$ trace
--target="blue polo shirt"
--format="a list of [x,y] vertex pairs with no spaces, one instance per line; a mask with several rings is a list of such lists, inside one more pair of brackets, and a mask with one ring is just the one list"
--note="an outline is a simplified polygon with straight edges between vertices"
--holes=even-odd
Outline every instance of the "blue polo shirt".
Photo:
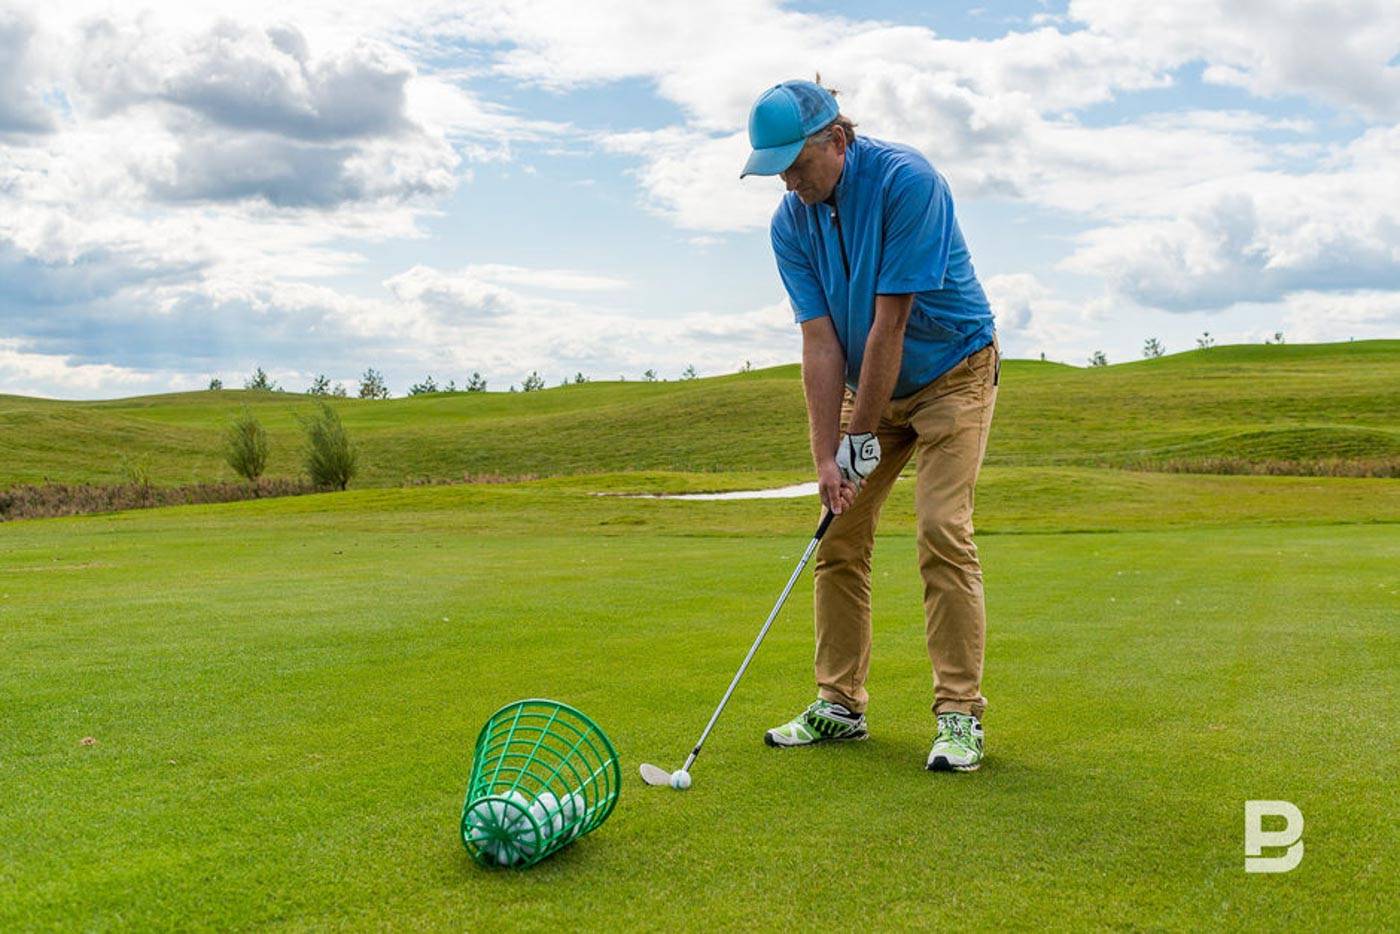
[[878,294],[914,294],[914,300],[904,339],[901,369],[893,394],[896,398],[912,394],[994,339],[993,313],[972,266],[970,255],[954,214],[954,205],[947,181],[913,148],[859,136],[847,150],[845,165],[831,202],[807,207],[794,192],[787,193],[772,218],[771,238],[778,267],[798,323],[829,314],[845,353],[847,386],[856,388]]

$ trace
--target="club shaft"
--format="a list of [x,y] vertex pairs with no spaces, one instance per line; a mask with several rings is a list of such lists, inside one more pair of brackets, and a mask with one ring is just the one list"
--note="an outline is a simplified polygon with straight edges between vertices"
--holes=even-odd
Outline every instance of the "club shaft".
[[815,535],[809,543],[744,659],[683,767],[684,771],[689,771],[725,707],[792,590],[831,522],[834,514],[828,511],[823,518]]

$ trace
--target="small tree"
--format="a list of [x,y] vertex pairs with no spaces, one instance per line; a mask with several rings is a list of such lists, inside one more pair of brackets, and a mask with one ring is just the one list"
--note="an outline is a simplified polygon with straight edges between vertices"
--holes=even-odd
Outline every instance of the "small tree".
[[574,384],[579,385],[587,383],[589,381],[581,371],[576,373],[573,380]]
[[643,374],[643,380],[649,382],[653,382],[657,380],[657,374],[655,370],[648,368]]
[[327,376],[323,374],[318,374],[313,380],[312,384],[306,394],[321,396],[326,396],[330,394],[331,390],[330,382]]
[[527,392],[538,391],[545,388],[545,383],[543,377],[536,371],[532,371],[526,378],[522,384],[522,391]]
[[753,367],[751,361],[745,359],[741,372],[747,373],[752,371]]
[[1216,342],[1209,331],[1204,331],[1201,337],[1196,338],[1197,348],[1201,350],[1206,350],[1212,348]]
[[348,394],[347,390],[343,383],[337,383],[331,391],[330,395],[339,398],[347,398]]
[[279,388],[276,383],[272,381],[262,367],[258,366],[255,370],[251,377],[244,383],[244,388],[248,390],[263,391],[275,391]]
[[1146,340],[1143,349],[1143,354],[1144,358],[1157,358],[1162,356],[1165,350],[1164,346],[1157,338],[1153,337]]
[[1273,336],[1274,338],[1274,343],[1281,345],[1285,343],[1284,332],[1282,331],[1276,331]]
[[223,384],[221,379],[217,377],[214,377],[210,379],[208,386],[208,390],[212,391],[223,390]]
[[698,378],[698,373],[693,365],[688,365],[686,369],[683,372],[681,378],[684,380],[692,380]]
[[485,392],[487,388],[487,381],[483,378],[479,372],[474,371],[468,378],[465,388],[465,392]]
[[226,460],[237,474],[250,482],[256,482],[265,469],[269,454],[269,444],[266,432],[257,419],[245,405],[241,415],[230,424],[226,436]]
[[361,380],[357,396],[362,399],[380,400],[390,398],[390,392],[381,374],[372,368],[367,368]]
[[302,425],[306,434],[306,447],[304,451],[304,466],[313,484],[320,488],[345,490],[357,471],[358,452],[350,442],[337,411],[324,401],[320,401],[316,415],[302,418]]
[[418,395],[422,394],[435,393],[440,391],[433,377],[429,374],[423,382],[413,384],[409,390],[409,395]]
[[1105,367],[1109,364],[1104,352],[1100,350],[1096,350],[1089,359],[1090,366],[1095,367]]

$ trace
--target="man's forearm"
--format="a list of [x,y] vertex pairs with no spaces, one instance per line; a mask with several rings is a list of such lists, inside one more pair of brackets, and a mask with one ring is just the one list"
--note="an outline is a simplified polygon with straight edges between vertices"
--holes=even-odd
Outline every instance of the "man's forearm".
[[912,303],[912,295],[885,296],[876,296],[876,310],[873,324],[865,346],[857,394],[848,430],[852,433],[873,432],[877,430],[880,418],[892,396],[901,366],[904,333]]
[[819,466],[826,460],[833,458],[839,439],[840,408],[845,386],[844,380],[845,364],[844,356],[838,345],[833,348],[804,341],[802,370],[804,390],[809,418],[810,443],[814,463]]

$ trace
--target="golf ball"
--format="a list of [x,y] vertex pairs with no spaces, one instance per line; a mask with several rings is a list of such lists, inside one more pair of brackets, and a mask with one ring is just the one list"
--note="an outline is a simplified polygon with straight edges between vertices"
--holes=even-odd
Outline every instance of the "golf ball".
[[691,777],[688,772],[683,769],[677,771],[672,774],[670,782],[672,788],[678,790],[688,790],[691,786]]

